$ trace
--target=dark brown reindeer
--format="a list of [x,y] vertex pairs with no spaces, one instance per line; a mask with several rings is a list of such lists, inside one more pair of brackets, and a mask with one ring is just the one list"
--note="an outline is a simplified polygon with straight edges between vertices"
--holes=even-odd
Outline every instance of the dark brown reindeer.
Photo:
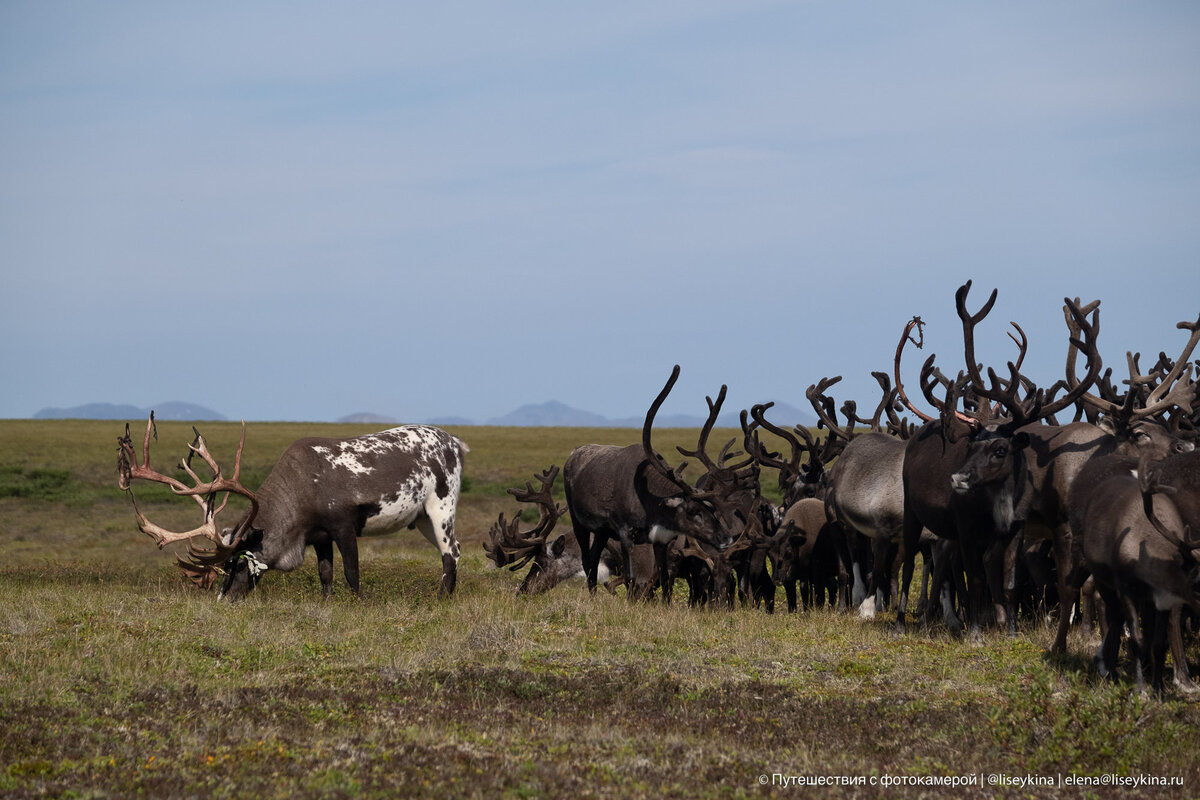
[[[646,414],[641,444],[622,446],[591,444],[578,447],[568,456],[563,469],[567,503],[582,556],[589,590],[595,592],[600,556],[611,538],[620,541],[626,566],[625,575],[632,575],[632,545],[648,541],[653,544],[664,601],[670,603],[671,583],[667,574],[667,545],[678,535],[688,535],[724,551],[742,531],[753,509],[739,507],[737,503],[758,493],[749,488],[756,475],[708,460],[708,487],[700,489],[682,476],[687,462],[671,469],[653,447],[651,437],[654,418],[679,376],[678,364]],[[698,449],[684,455],[703,453],[706,437],[716,420],[727,391],[724,385],[715,403],[708,399],[710,413]]]
[[667,573],[671,581],[682,579],[686,581],[689,589],[688,604],[692,607],[709,606],[723,608],[732,608],[737,586],[737,578],[729,557],[730,552],[741,549],[736,541],[727,551],[718,551],[713,546],[704,544],[687,536],[677,536],[667,547]]
[[[841,440],[830,432],[821,444],[808,428],[796,426],[790,431],[773,424],[765,416],[774,403],[756,404],[741,416],[745,448],[760,466],[776,469],[783,504],[760,516],[762,534],[758,536],[750,559],[759,566],[750,570],[752,580],[765,573],[765,560],[770,560],[771,570],[769,587],[759,579],[755,599],[768,598],[767,609],[773,610],[774,586],[784,587],[789,612],[795,612],[802,598],[806,607],[819,589],[822,593],[834,584],[833,597],[841,598],[848,579],[848,554],[843,554],[844,544],[826,526],[824,495],[827,484],[824,467],[841,452]],[[770,432],[789,446],[789,457],[785,460],[781,454],[767,449],[758,432],[759,428]]]
[[1104,602],[1107,626],[1096,660],[1101,675],[1115,679],[1122,632],[1128,624],[1133,678],[1140,691],[1149,684],[1157,691],[1163,690],[1167,644],[1174,660],[1174,679],[1179,690],[1193,694],[1199,691],[1189,676],[1179,617],[1184,608],[1200,615],[1200,451],[1191,451],[1154,462],[1146,452],[1138,459],[1117,455],[1096,458],[1083,467],[1070,493],[1070,525],[1076,533],[1076,547]]
[[[1093,422],[1075,421],[1060,426],[1030,425],[1019,430],[1028,440],[1025,462],[1030,503],[1021,534],[1027,548],[1048,540],[1052,548],[1059,602],[1059,619],[1052,652],[1065,652],[1072,608],[1084,576],[1077,573],[1079,566],[1069,521],[1068,504],[1069,490],[1085,465],[1098,458],[1117,454],[1137,458],[1144,454],[1155,460],[1193,449],[1193,443],[1179,436],[1178,428],[1165,422],[1169,415],[1181,420],[1183,408],[1190,408],[1196,389],[1183,372],[1191,353],[1200,340],[1200,320],[1178,324],[1192,334],[1174,363],[1160,355],[1159,364],[1147,376],[1140,373],[1137,354],[1128,354],[1129,387],[1123,396],[1117,393],[1106,374],[1098,384],[1098,393],[1085,392],[1079,396],[1081,409]],[[1075,372],[1077,347],[1069,346],[1066,375],[1069,388],[1079,385]],[[1063,309],[1073,338],[1077,340],[1082,335],[1068,307]],[[1085,315],[1093,312],[1099,300],[1080,308]]]
[[[119,440],[119,486],[131,493],[134,479],[166,484],[176,495],[192,497],[201,507],[204,522],[192,531],[172,532],[150,522],[133,503],[140,530],[154,538],[160,547],[173,542],[189,541],[190,562],[180,562],[199,585],[211,585],[218,571],[225,574],[219,597],[236,600],[253,588],[265,570],[291,571],[302,563],[306,546],[316,549],[323,591],[328,595],[332,586],[332,551],[335,545],[341,552],[346,580],[355,594],[360,594],[357,537],[416,527],[441,550],[443,569],[439,594],[450,595],[455,587],[459,548],[453,524],[467,445],[441,429],[420,425],[402,426],[378,433],[345,439],[304,438],[289,446],[255,492],[242,485],[239,476],[245,437],[244,422],[231,477],[225,478],[198,431],[181,466],[193,483],[189,485],[150,467],[150,440],[155,427],[152,413],[147,424],[140,463],[128,430]],[[251,504],[231,529],[218,530],[217,518],[225,508],[230,494],[244,496]],[[191,467],[192,456],[199,456],[214,474],[210,480],[202,480]],[[197,537],[208,538],[214,549],[200,551],[190,542]]]
[[[1071,315],[1084,337],[1075,344],[1087,357],[1089,369],[1085,378],[1052,401],[1056,386],[1049,393],[1040,389],[1019,372],[1019,361],[1009,363],[1009,378],[1001,378],[990,368],[985,382],[974,352],[974,331],[994,306],[996,290],[978,313],[970,315],[965,306],[970,280],[956,292],[956,308],[963,325],[966,372],[964,380],[949,382],[950,389],[939,420],[923,414],[908,401],[899,378],[899,359],[896,363],[896,378],[900,396],[913,413],[927,422],[906,444],[903,475],[905,505],[903,535],[904,560],[896,626],[903,630],[915,552],[923,529],[957,543],[965,579],[967,623],[972,636],[979,635],[985,601],[990,593],[997,622],[1014,631],[1015,620],[1007,602],[1004,584],[1005,554],[1030,503],[1027,482],[1021,479],[1028,438],[1020,429],[1072,406],[1097,380],[1102,366],[1096,346],[1099,309],[1093,310],[1091,322],[1077,305],[1066,299]],[[975,414],[970,416],[957,409],[960,389],[968,390],[974,396]],[[922,388],[930,385],[927,375],[933,374],[933,356],[922,369]],[[1026,342],[1019,341],[1023,358]]]

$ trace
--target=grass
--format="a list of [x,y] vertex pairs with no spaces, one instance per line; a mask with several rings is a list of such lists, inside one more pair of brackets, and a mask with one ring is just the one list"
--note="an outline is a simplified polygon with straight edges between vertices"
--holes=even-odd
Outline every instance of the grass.
[[[759,785],[760,776],[1095,775],[1145,775],[1181,778],[1184,785],[1154,790],[1157,797],[1200,794],[1200,758],[1195,749],[1200,704],[1177,697],[1149,698],[1096,678],[1089,657],[1094,645],[1073,633],[1068,658],[1046,658],[1053,631],[1032,623],[1016,638],[991,633],[975,645],[937,631],[893,637],[887,624],[821,611],[795,615],[638,605],[572,584],[540,597],[516,597],[519,575],[491,568],[479,544],[496,514],[516,506],[498,487],[518,485],[584,441],[633,442],[633,431],[455,429],[472,446],[459,526],[465,548],[454,598],[438,600],[439,555],[415,533],[363,541],[363,601],[338,586],[333,598],[322,601],[313,558],[290,574],[269,574],[249,600],[231,607],[183,583],[166,554],[137,532],[128,502],[115,487],[115,433],[110,422],[0,422],[0,486],[22,485],[39,470],[54,473],[41,490],[0,496],[0,541],[5,547],[0,618],[0,792],[6,797],[395,797],[741,797],[805,793]],[[263,476],[286,444],[300,435],[360,432],[355,426],[254,425],[249,426],[245,468]],[[905,796],[1088,796],[1087,792],[985,787],[972,789],[909,788]],[[194,525],[192,503],[145,493],[146,513],[171,524]],[[188,426],[161,423],[154,457],[161,467],[191,438]],[[204,426],[218,459],[231,458],[238,426]],[[844,796],[896,796],[897,790],[867,785],[837,791]],[[1145,796],[1145,789],[1108,787],[1101,796]],[[693,436],[663,431],[660,450]]]

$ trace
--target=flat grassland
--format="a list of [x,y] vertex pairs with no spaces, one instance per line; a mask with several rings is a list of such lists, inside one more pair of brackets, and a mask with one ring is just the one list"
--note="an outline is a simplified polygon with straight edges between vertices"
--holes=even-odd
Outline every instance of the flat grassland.
[[[520,575],[492,568],[480,545],[497,513],[518,508],[506,493],[585,442],[632,443],[640,434],[630,430],[454,428],[471,447],[458,523],[463,549],[457,593],[448,601],[436,598],[441,559],[416,531],[362,541],[363,601],[349,595],[337,567],[335,597],[322,600],[313,557],[294,573],[268,574],[249,600],[230,606],[184,582],[171,557],[137,531],[129,501],[115,484],[117,422],[0,420],[0,676],[0,795],[7,797],[680,797],[838,796],[1185,797],[1200,795],[1200,705],[1173,692],[1156,699],[1099,680],[1090,664],[1096,642],[1072,633],[1069,657],[1048,660],[1049,626],[1030,622],[1015,639],[995,633],[974,644],[936,630],[893,637],[889,623],[821,610],[791,615],[633,604],[574,582],[539,597],[516,597]],[[287,444],[303,435],[354,435],[370,428],[350,425],[250,423],[243,472],[246,484],[256,487]],[[188,529],[199,522],[195,504],[149,486],[137,491],[146,515],[169,528]],[[185,423],[160,423],[152,456],[160,469],[182,456],[192,433]],[[239,426],[205,422],[201,427],[218,459],[230,470]],[[655,431],[658,450],[694,444],[696,431]],[[782,785],[793,777],[862,781],[838,788]],[[955,775],[974,784],[953,789],[926,782]],[[1095,780],[1095,788],[1058,785],[1072,779]],[[1146,778],[1175,786],[1120,785]],[[1055,784],[1019,787],[1028,778]]]

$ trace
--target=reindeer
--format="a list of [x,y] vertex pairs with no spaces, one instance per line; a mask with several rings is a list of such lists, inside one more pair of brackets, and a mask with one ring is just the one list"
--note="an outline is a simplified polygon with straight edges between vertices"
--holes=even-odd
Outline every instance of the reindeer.
[[565,461],[563,470],[567,503],[583,560],[589,591],[595,592],[600,555],[611,538],[620,542],[628,576],[633,574],[632,548],[635,543],[648,541],[653,544],[664,602],[670,603],[671,585],[667,571],[667,546],[677,535],[688,535],[724,551],[747,524],[753,508],[737,505],[756,493],[749,488],[757,481],[757,473],[744,471],[747,464],[720,466],[706,456],[704,446],[722,405],[728,388],[723,386],[715,403],[708,397],[709,416],[696,451],[679,450],[686,456],[698,456],[708,469],[709,487],[692,486],[683,476],[686,462],[671,470],[652,446],[651,435],[654,418],[679,376],[678,364],[646,414],[641,445],[620,446],[589,444],[575,448]]
[[[193,482],[192,486],[150,468],[150,439],[157,429],[151,412],[139,462],[128,429],[118,442],[118,485],[133,497],[132,481],[143,480],[165,484],[177,495],[192,497],[201,507],[204,523],[189,532],[173,532],[151,523],[133,503],[139,529],[162,546],[187,540],[190,560],[179,563],[196,583],[210,587],[219,571],[225,575],[218,599],[237,600],[253,588],[267,569],[290,571],[302,563],[306,545],[315,547],[323,592],[328,596],[332,587],[332,547],[340,550],[347,584],[360,597],[357,537],[416,527],[442,552],[443,574],[438,594],[449,596],[455,589],[459,552],[454,523],[467,444],[440,429],[421,425],[402,426],[378,433],[346,439],[303,438],[288,447],[256,492],[242,485],[239,476],[246,431],[244,422],[231,477],[225,478],[198,430],[181,467]],[[217,520],[232,493],[247,498],[249,507],[231,529],[217,530]],[[203,481],[191,467],[192,456],[199,456],[213,472],[211,480]],[[213,543],[213,550],[198,550],[191,541],[200,536]]]
[[[989,368],[989,382],[985,383],[974,355],[974,328],[988,315],[998,295],[995,290],[979,312],[970,315],[965,306],[970,280],[956,292],[956,309],[963,325],[966,375],[945,383],[949,387],[939,420],[922,413],[909,401],[900,381],[900,354],[906,340],[903,336],[894,367],[899,398],[925,423],[906,444],[903,472],[904,503],[902,588],[897,609],[897,628],[903,629],[914,556],[923,528],[939,537],[956,541],[963,562],[969,633],[978,636],[985,599],[989,589],[997,622],[1015,632],[1015,616],[1004,590],[1005,555],[1031,502],[1026,481],[1018,479],[1030,437],[1020,429],[1072,406],[1097,380],[1102,364],[1095,345],[1100,321],[1098,308],[1093,309],[1091,322],[1075,302],[1064,300],[1084,337],[1076,346],[1087,356],[1089,369],[1084,379],[1054,400],[1058,385],[1048,392],[1041,390],[1018,371],[1028,343],[1018,325],[1020,357],[1009,365],[1010,378],[1004,380]],[[928,401],[934,402],[931,376],[939,375],[930,356],[922,370],[922,388]],[[968,388],[976,400],[974,416],[956,410],[960,393]]]
[[1145,691],[1148,679],[1155,691],[1162,691],[1168,639],[1174,663],[1174,681],[1180,690],[1190,694],[1200,691],[1189,677],[1180,624],[1181,609],[1200,612],[1200,453],[1193,450],[1152,463],[1149,452],[1137,459],[1113,454],[1090,461],[1081,471],[1069,495],[1071,529],[1076,532],[1076,547],[1104,602],[1107,624],[1102,643],[1095,657],[1101,675],[1114,679],[1123,628],[1128,624],[1135,685]]
[[[1152,461],[1193,450],[1193,443],[1180,437],[1178,429],[1162,421],[1169,414],[1181,420],[1180,412],[1190,411],[1194,388],[1185,369],[1188,358],[1200,339],[1200,318],[1194,323],[1179,323],[1178,327],[1192,332],[1179,357],[1173,362],[1161,355],[1159,365],[1147,375],[1140,374],[1137,354],[1127,354],[1130,387],[1123,397],[1114,392],[1107,374],[1099,383],[1099,395],[1088,392],[1079,395],[1080,413],[1086,413],[1091,421],[1078,420],[1061,426],[1027,425],[1017,432],[1029,439],[1024,462],[1031,503],[1020,536],[1031,546],[1043,541],[1051,542],[1060,607],[1057,631],[1051,652],[1065,652],[1071,610],[1082,582],[1068,518],[1068,492],[1082,469],[1093,460],[1111,455],[1138,457],[1146,453]],[[1067,385],[1075,387],[1076,346],[1068,347]],[[1068,308],[1063,308],[1073,339],[1081,335]],[[1080,308],[1084,314],[1092,313],[1099,301]]]
[[[524,490],[511,488],[507,491],[520,502],[533,504],[538,508],[539,518],[533,529],[521,531],[519,513],[508,523],[503,512],[489,530],[489,541],[482,543],[486,554],[499,567],[517,571],[530,563],[530,567],[518,589],[518,594],[541,594],[568,580],[584,576],[583,562],[575,539],[564,534],[549,540],[558,520],[565,512],[565,508],[556,504],[552,497],[551,490],[559,472],[559,466],[553,465],[536,477],[542,487],[535,491],[530,481],[526,482]],[[635,545],[633,555],[632,595],[639,599],[650,599],[657,587],[657,576],[654,569],[653,553],[641,553],[642,546]],[[611,541],[601,554],[598,577],[610,591],[615,591],[616,582],[625,583],[624,562],[617,543]]]
[[[841,604],[848,578],[850,556],[843,541],[827,526],[826,511],[822,497],[827,490],[828,483],[824,467],[841,452],[841,440],[832,433],[827,434],[820,446],[808,428],[797,426],[789,432],[767,420],[766,413],[775,403],[755,404],[748,413],[755,421],[749,424],[744,410],[741,415],[745,446],[757,463],[779,471],[779,486],[784,502],[772,520],[773,524],[756,549],[759,558],[764,548],[772,566],[773,582],[768,593],[773,602],[775,584],[784,587],[788,613],[798,608],[797,584],[800,584],[805,608],[819,589],[822,594],[833,584],[830,601]],[[760,427],[784,440],[791,452],[786,460],[778,453],[766,450],[757,431]],[[768,592],[760,588],[760,595]]]
[[540,490],[534,490],[531,482],[527,480],[524,490],[511,488],[507,491],[520,503],[533,503],[539,510],[539,520],[531,530],[520,531],[520,513],[515,514],[510,524],[502,512],[489,531],[489,541],[482,543],[486,554],[500,568],[507,567],[514,572],[533,562],[518,590],[518,593],[541,593],[578,573],[583,565],[576,552],[574,560],[565,556],[565,535],[561,535],[548,545],[548,538],[565,509],[553,500],[552,487],[560,471],[558,465],[553,465],[536,477],[541,484]]
[[[842,441],[842,452],[826,476],[829,487],[824,499],[827,517],[839,525],[849,541],[860,536],[870,543],[870,561],[873,565],[870,584],[876,610],[885,608],[898,570],[903,518],[902,468],[906,442],[900,436],[909,433],[907,420],[900,420],[895,410],[898,392],[892,388],[886,373],[872,372],[882,391],[882,398],[870,420],[858,417],[854,400],[847,400],[841,409],[848,422],[839,425],[834,408],[836,403],[827,393],[842,377],[826,378],[807,389],[806,395],[823,425]],[[864,555],[861,548],[849,547],[847,551],[853,556],[854,606],[859,607],[867,593],[864,587]],[[888,418],[886,434],[881,418],[886,411]],[[855,431],[858,424],[867,425],[867,432]]]

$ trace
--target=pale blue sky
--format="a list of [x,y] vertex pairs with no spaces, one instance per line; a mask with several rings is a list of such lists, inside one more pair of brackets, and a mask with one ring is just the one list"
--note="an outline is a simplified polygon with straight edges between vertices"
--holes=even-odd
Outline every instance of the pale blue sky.
[[[856,3],[852,2],[518,3],[56,3],[6,1],[0,4],[0,360],[5,376],[0,417],[25,417],[46,406],[191,400],[234,418],[325,420],[364,410],[409,420],[456,415],[482,420],[549,398],[613,417],[641,415],[677,361],[684,370],[667,412],[702,413],[703,395],[728,382],[731,407],[777,399],[802,407],[804,388],[826,375],[845,374],[841,394],[874,406],[873,369],[888,369],[901,327],[916,313],[931,323],[927,335],[948,372],[963,362],[953,290],[973,277],[972,307],[1000,288],[995,315],[981,331],[980,355],[997,364],[1013,352],[1003,330],[1013,318],[1032,338],[1025,372],[1044,385],[1060,377],[1065,351],[1062,297],[1101,298],[1104,361],[1122,371],[1125,350],[1171,351],[1183,342],[1174,323],[1200,315],[1200,6],[1190,3]],[[921,357],[911,357],[905,380],[914,384]]]

